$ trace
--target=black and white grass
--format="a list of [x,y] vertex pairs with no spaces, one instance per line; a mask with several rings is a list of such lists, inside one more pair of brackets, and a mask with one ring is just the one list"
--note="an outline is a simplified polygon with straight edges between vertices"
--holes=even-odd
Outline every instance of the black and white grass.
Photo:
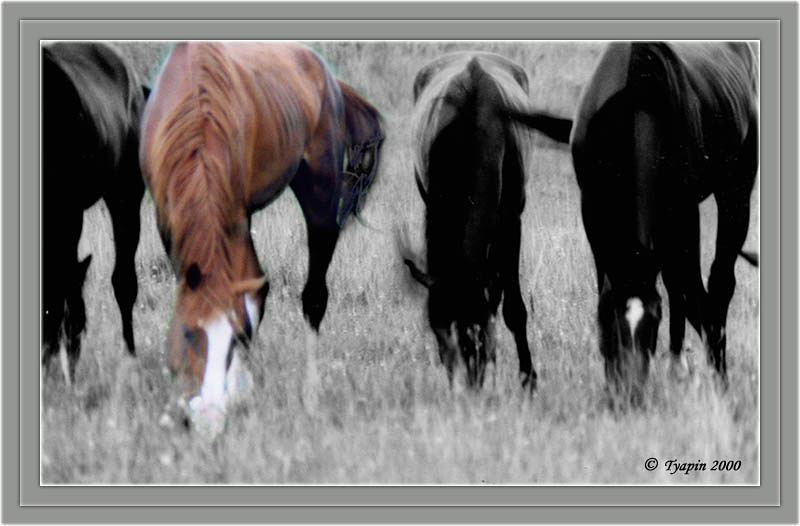
[[[572,116],[605,44],[597,42],[530,42],[310,42],[339,76],[381,109],[387,130],[378,174],[361,211],[361,222],[351,220],[342,233],[327,275],[331,298],[318,337],[304,322],[300,298],[307,270],[305,230],[299,206],[288,192],[253,218],[252,231],[258,257],[271,282],[263,320],[245,361],[254,387],[232,410],[225,431],[212,441],[184,429],[167,407],[174,394],[163,351],[176,283],[155,226],[152,200],[146,194],[141,209],[141,236],[135,260],[139,288],[133,318],[137,357],[128,356],[111,281],[114,265],[113,232],[108,208],[102,201],[85,212],[78,258],[92,257],[85,280],[86,328],[73,386],[66,385],[57,366],[43,371],[41,397],[41,479],[44,484],[753,484],[759,483],[759,273],[741,259],[735,264],[736,287],[727,317],[727,390],[721,390],[698,335],[687,330],[685,344],[689,375],[678,383],[669,376],[669,309],[666,302],[641,406],[620,410],[610,407],[598,338],[596,269],[581,218],[579,189],[568,148],[532,133],[525,180],[526,204],[521,215],[520,288],[528,313],[526,333],[538,379],[534,395],[521,386],[515,341],[501,317],[491,321],[497,355],[480,390],[467,389],[462,374],[449,383],[427,315],[427,291],[411,278],[396,243],[398,231],[422,262],[425,256],[425,208],[414,179],[413,78],[422,67],[446,53],[471,49],[499,54],[522,66],[528,76],[530,104],[553,115]],[[648,458],[741,461],[738,470],[682,473],[644,469]],[[125,42],[116,44],[132,61],[145,84],[152,81],[167,44]],[[707,280],[715,246],[717,216],[713,196],[700,205],[702,277]],[[759,244],[759,193],[756,179],[745,250],[756,251]],[[657,291],[667,298],[659,277]]]

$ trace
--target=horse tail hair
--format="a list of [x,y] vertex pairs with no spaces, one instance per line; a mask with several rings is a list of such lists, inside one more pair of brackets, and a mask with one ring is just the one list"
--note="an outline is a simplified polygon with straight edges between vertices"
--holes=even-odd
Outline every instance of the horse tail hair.
[[529,112],[512,108],[505,107],[501,109],[501,115],[509,120],[540,132],[555,141],[560,143],[569,144],[573,123],[572,119],[557,117],[541,112]]
[[[684,144],[696,145],[702,148],[703,142],[702,124],[700,103],[695,95],[688,73],[683,63],[667,42],[636,42],[631,45],[631,71],[629,75],[638,86],[637,95],[639,101],[647,107],[656,104],[655,111],[666,111],[666,117],[674,123],[675,129],[674,137],[683,137]],[[661,97],[653,97],[653,88],[661,91]],[[666,107],[657,101],[666,101]]]
[[757,253],[750,251],[741,250],[738,255],[752,266],[757,268],[759,265],[759,257]]
[[434,282],[433,278],[424,271],[419,268],[418,263],[421,258],[412,248],[411,238],[408,223],[403,223],[395,228],[395,242],[400,259],[408,269],[408,273],[403,272],[401,273],[407,277],[404,281],[405,285],[408,290],[418,290],[418,284],[422,284],[426,288],[430,288]]

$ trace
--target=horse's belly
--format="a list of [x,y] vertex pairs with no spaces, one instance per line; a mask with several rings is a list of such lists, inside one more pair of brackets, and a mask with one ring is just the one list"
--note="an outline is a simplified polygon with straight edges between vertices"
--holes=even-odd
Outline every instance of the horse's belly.
[[299,159],[285,166],[275,169],[262,171],[262,175],[252,191],[248,201],[248,210],[251,213],[265,207],[275,200],[291,182],[295,175],[300,163]]

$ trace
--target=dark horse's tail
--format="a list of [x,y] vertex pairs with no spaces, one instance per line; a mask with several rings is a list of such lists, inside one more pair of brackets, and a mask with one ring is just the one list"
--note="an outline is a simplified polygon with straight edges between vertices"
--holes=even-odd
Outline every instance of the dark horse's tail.
[[[631,44],[628,86],[637,106],[661,114],[673,129],[666,135],[678,141],[674,146],[680,151],[688,152],[702,147],[703,141],[702,124],[699,101],[693,96],[694,90],[685,66],[667,42],[636,42]],[[692,158],[686,160],[691,164]]]
[[380,146],[385,138],[379,111],[349,85],[337,79],[340,89],[344,106],[346,134],[346,166],[344,170],[344,185],[337,218],[340,225],[351,212],[359,220],[360,205],[377,173]]
[[539,131],[557,142],[568,144],[570,140],[570,136],[573,124],[573,120],[554,116],[540,112],[527,112],[523,110],[515,109],[506,107],[501,110],[501,114],[509,120]]

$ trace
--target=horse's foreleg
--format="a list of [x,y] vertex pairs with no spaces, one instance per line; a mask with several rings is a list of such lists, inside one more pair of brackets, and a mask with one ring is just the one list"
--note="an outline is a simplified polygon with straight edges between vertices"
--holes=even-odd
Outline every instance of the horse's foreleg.
[[135,267],[135,257],[140,235],[140,206],[144,191],[144,185],[140,176],[136,174],[129,177],[125,188],[116,189],[106,196],[106,203],[110,211],[114,235],[115,251],[115,265],[112,277],[112,283],[121,315],[124,341],[130,354],[135,356],[135,345],[133,327],[133,308],[138,292],[138,285]]
[[313,171],[307,162],[303,161],[290,186],[296,196],[303,212],[307,227],[309,254],[308,276],[302,296],[304,314],[310,325],[317,331],[324,316],[328,298],[328,289],[326,283],[326,275],[339,235],[339,226],[336,220],[337,205],[334,201],[335,187],[339,178],[331,169],[331,173],[321,173]]

